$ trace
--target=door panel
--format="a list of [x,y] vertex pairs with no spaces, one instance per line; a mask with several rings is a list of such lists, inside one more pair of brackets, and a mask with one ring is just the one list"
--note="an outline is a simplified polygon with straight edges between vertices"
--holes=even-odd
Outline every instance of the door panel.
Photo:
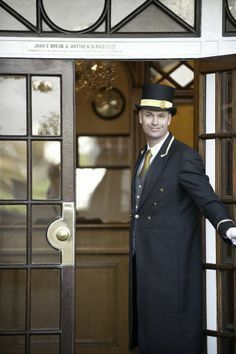
[[[74,212],[74,136],[73,87],[74,65],[72,61],[34,60],[14,60],[0,59],[0,284],[1,288],[0,309],[0,354],[17,353],[73,354],[74,349],[74,235],[75,231]],[[48,237],[52,229],[54,242]],[[65,238],[65,229],[69,236]],[[60,230],[54,225],[61,226]]]
[[[236,104],[235,94],[236,84],[236,54],[222,57],[207,58],[196,61],[196,113],[196,120],[199,124],[199,149],[206,162],[206,171],[217,193],[229,211],[231,217],[234,221],[236,217]],[[204,230],[205,234],[203,238],[204,251],[203,268],[205,272],[205,317],[206,353],[211,354],[234,354],[236,350],[236,324],[235,259],[235,248],[221,240],[211,225],[206,221]]]

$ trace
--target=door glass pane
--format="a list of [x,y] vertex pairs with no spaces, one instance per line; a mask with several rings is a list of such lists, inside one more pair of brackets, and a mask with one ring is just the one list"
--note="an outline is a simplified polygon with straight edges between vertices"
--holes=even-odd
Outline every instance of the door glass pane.
[[27,198],[27,171],[26,146],[26,142],[22,141],[0,141],[0,199],[13,199],[18,200]]
[[130,158],[129,137],[96,137],[82,136],[78,138],[78,155],[79,159],[78,164],[81,167],[88,167],[119,166],[125,166],[129,165]]
[[22,205],[0,205],[0,263],[26,263],[26,235],[27,231],[26,222],[26,206]]
[[22,1],[16,0],[5,0],[4,2],[8,4],[9,5],[23,17],[33,24],[35,27],[36,25],[36,0],[20,0]]
[[178,16],[186,22],[192,26],[194,26],[195,8],[195,0],[160,0],[161,4],[162,3]]
[[144,32],[151,32],[149,33],[158,32],[187,32],[186,30],[171,18],[158,8],[154,5],[150,5],[138,15],[133,19],[121,28],[118,32]]
[[32,335],[31,338],[31,343],[30,347],[31,351],[30,354],[60,354],[60,339],[59,335]]
[[32,286],[31,291],[31,327],[34,329],[59,329],[60,325],[60,289],[61,285],[60,280],[60,270],[54,269],[50,270],[50,269],[35,269],[31,271]]
[[46,77],[38,77],[34,76],[32,79],[32,135],[49,136],[59,136],[61,133],[61,96],[60,77],[54,77],[50,76]]
[[16,19],[10,14],[5,10],[2,8],[0,8],[0,30],[5,31],[29,31],[29,29]]
[[0,302],[0,330],[17,330],[21,330],[25,329],[26,297],[26,274],[25,270],[13,269],[14,270],[4,269],[0,269],[0,287],[1,291]]
[[221,185],[222,197],[232,197],[233,193],[233,143],[232,139],[221,139],[220,144],[221,142],[221,177],[220,182],[221,180]]
[[32,208],[32,263],[45,264],[51,264],[60,263],[60,251],[57,250],[50,246],[48,242],[46,237],[47,229],[52,222],[56,219],[61,218],[61,205],[33,205]]
[[32,193],[33,199],[50,200],[60,199],[61,195],[61,146],[60,142],[56,141],[33,141],[32,144]]
[[26,135],[26,78],[23,76],[0,76],[0,135]]
[[91,222],[128,222],[130,211],[130,182],[131,178],[130,173],[130,169],[116,169],[95,168],[97,169],[89,168],[82,169],[77,169],[76,173],[77,185],[77,207],[79,222],[83,222],[86,218]]
[[17,335],[19,336],[14,335],[8,336],[10,335],[6,336],[0,336],[0,354],[25,354],[25,336],[23,336]]
[[54,24],[61,28],[65,30],[72,31],[80,31],[87,28],[91,26],[98,20],[102,13],[104,8],[105,0],[93,0],[92,4],[90,11],[88,11],[88,2],[84,0],[85,1],[81,1],[67,0],[66,2],[63,0],[57,0],[56,5],[54,1],[50,0],[43,0],[44,7],[48,16]]
[[234,281],[234,270],[232,269],[233,270],[228,270],[222,271],[222,315],[223,327],[223,331],[230,332],[234,332],[234,290],[235,286]]
[[221,74],[221,126],[220,131],[223,132],[231,132],[232,130],[232,78],[232,72],[224,72],[222,73]]

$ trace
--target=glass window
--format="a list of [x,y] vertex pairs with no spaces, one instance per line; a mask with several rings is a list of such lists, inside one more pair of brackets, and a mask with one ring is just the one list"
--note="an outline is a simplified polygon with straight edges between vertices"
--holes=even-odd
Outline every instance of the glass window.
[[17,354],[25,354],[25,336],[21,335],[10,335],[12,336],[6,335],[8,336],[0,336],[0,354],[13,354],[17,349]]
[[66,2],[63,0],[57,0],[56,6],[54,0],[43,0],[44,7],[47,15],[54,24],[59,27],[66,30],[71,31],[80,31],[90,27],[98,20],[102,13],[105,5],[105,0],[93,0],[90,12],[88,9],[88,1],[81,1],[67,0]]
[[165,6],[182,19],[189,24],[189,25],[194,26],[195,3],[195,0],[161,0],[159,1],[165,5]]
[[25,270],[13,269],[14,270],[6,269],[0,269],[0,287],[1,291],[0,302],[0,314],[1,312],[0,321],[0,330],[24,330],[26,325],[25,321],[26,311],[26,274]]
[[31,290],[31,329],[60,329],[60,289],[61,285],[60,280],[60,270],[54,269],[32,269],[31,272],[32,285]]
[[77,205],[78,219],[80,223],[87,219],[91,222],[103,223],[108,222],[129,222],[130,206],[130,190],[131,176],[130,169],[116,169],[118,170],[101,168],[91,169],[83,168],[85,169],[77,169],[76,173],[77,189],[76,203]]
[[60,142],[56,141],[33,141],[32,144],[32,193],[33,199],[46,199],[51,200],[60,199],[61,195],[61,146]]
[[119,166],[128,166],[130,161],[130,156],[129,137],[98,137],[80,136],[78,139],[78,167],[96,167]]
[[0,199],[13,199],[18,200],[27,198],[27,162],[26,141],[0,141]]
[[31,338],[30,345],[30,354],[37,354],[42,353],[49,354],[59,354],[61,353],[60,348],[60,336],[58,335],[31,335],[30,340]]
[[222,72],[220,78],[221,76],[221,110],[220,131],[223,132],[231,132],[233,127],[232,126],[233,121],[232,116],[232,72]]
[[26,109],[26,78],[23,76],[0,76],[0,135],[26,135],[26,116],[27,118]]
[[16,263],[26,263],[26,239],[27,235],[26,216],[26,205],[0,205],[0,263],[9,263],[7,264]]
[[33,24],[35,27],[36,25],[36,0],[21,0],[19,3],[19,0],[4,0],[4,2],[11,6],[13,9],[23,17]]
[[61,133],[61,96],[60,77],[49,77],[32,77],[32,131],[33,135],[48,136],[59,136]]

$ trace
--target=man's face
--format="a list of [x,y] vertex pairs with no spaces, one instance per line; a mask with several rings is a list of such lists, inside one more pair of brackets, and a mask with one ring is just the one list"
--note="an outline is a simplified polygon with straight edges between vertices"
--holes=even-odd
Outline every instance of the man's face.
[[153,146],[159,142],[164,138],[168,131],[168,127],[170,123],[172,118],[171,113],[170,113],[166,111],[160,111],[148,110],[144,109],[139,111],[139,121],[142,126],[143,130],[147,137],[150,146]]

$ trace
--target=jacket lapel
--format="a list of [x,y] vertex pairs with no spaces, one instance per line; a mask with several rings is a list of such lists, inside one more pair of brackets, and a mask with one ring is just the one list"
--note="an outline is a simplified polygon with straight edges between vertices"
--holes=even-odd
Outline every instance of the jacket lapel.
[[164,169],[169,156],[169,151],[171,147],[174,140],[174,136],[170,133],[160,150],[152,162],[149,168],[145,177],[144,184],[140,201],[139,205],[139,209],[148,197],[150,194],[155,185],[158,181]]
[[136,162],[136,164],[134,168],[134,172],[133,175],[131,191],[132,193],[131,199],[132,203],[132,206],[135,205],[135,187],[136,175],[140,164],[147,149],[147,146],[145,146],[140,152]]

